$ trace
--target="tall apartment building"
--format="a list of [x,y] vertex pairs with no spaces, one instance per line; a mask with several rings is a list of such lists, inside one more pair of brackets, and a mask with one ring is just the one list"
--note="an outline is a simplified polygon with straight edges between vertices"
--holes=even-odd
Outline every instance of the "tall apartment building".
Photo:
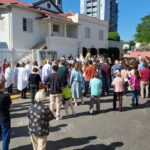
[[110,30],[115,31],[117,31],[118,23],[118,0],[80,0],[80,13],[83,14],[90,16],[95,17],[101,20],[108,21],[110,25]]

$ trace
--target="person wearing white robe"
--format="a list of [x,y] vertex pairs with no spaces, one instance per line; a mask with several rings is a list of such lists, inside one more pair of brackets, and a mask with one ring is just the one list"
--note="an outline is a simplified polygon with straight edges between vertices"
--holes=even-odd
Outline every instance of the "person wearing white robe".
[[8,91],[8,93],[12,93],[13,80],[13,76],[14,74],[13,69],[12,69],[10,64],[8,63],[7,62],[5,73],[5,78],[6,82],[5,83],[5,87]]
[[20,65],[21,64],[17,63],[14,69],[14,76],[13,87],[17,88],[18,80],[18,73]]
[[19,69],[18,74],[18,83],[17,88],[20,92],[21,90],[21,95],[22,99],[26,99],[26,93],[28,82],[28,74],[25,68],[25,64],[23,63],[22,63]]
[[25,68],[27,72],[28,78],[31,73],[32,71],[32,66],[30,65],[30,61],[27,61],[26,66],[25,64]]
[[42,71],[42,81],[43,83],[47,80],[48,76],[52,73],[52,68],[50,64],[50,61],[46,61],[48,62],[43,66]]
[[[27,72],[27,77],[29,80],[29,77],[32,71],[32,67],[29,60],[28,62],[27,60],[26,66],[25,64],[25,68]],[[27,89],[30,89],[30,84],[28,84],[27,87]]]

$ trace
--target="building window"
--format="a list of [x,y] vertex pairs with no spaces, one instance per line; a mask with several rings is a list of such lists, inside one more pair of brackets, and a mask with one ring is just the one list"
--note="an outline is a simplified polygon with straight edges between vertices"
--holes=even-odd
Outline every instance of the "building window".
[[89,27],[85,27],[85,38],[90,39],[90,28]]
[[47,8],[50,9],[51,8],[51,4],[49,3],[47,3]]
[[31,32],[29,33],[33,32],[33,23],[32,19],[27,18],[23,18],[23,31],[27,32]]
[[5,18],[0,16],[0,31],[6,31],[6,22]]
[[53,32],[60,32],[60,26],[56,24],[54,24],[53,27]]
[[99,40],[104,40],[104,32],[105,31],[101,30],[99,32]]

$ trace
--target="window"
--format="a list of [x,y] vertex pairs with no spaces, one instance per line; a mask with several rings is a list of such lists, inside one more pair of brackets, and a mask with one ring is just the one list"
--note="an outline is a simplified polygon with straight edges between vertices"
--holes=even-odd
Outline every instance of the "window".
[[100,30],[99,33],[99,40],[103,40],[104,38],[104,34],[103,30]]
[[90,28],[89,27],[85,27],[85,38],[90,39]]
[[27,18],[23,18],[23,31],[28,32],[33,32],[33,23],[32,19]]
[[56,24],[54,24],[53,27],[53,32],[60,32],[60,26]]
[[5,18],[0,16],[0,31],[6,31],[6,22]]
[[50,9],[51,8],[51,4],[49,3],[47,3],[47,8]]

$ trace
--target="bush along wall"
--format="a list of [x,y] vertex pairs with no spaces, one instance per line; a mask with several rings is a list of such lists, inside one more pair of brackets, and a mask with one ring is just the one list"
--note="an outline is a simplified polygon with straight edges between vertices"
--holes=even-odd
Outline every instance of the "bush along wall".
[[84,46],[82,49],[82,54],[83,58],[85,58],[88,52],[86,48]]
[[115,47],[109,47],[108,50],[108,57],[112,58],[110,57],[114,56],[115,59],[119,59],[120,55],[120,49]]
[[97,49],[95,48],[91,48],[90,51],[91,56],[93,56],[97,55]]
[[104,48],[100,48],[99,51],[99,55],[107,56],[108,54],[108,49]]

